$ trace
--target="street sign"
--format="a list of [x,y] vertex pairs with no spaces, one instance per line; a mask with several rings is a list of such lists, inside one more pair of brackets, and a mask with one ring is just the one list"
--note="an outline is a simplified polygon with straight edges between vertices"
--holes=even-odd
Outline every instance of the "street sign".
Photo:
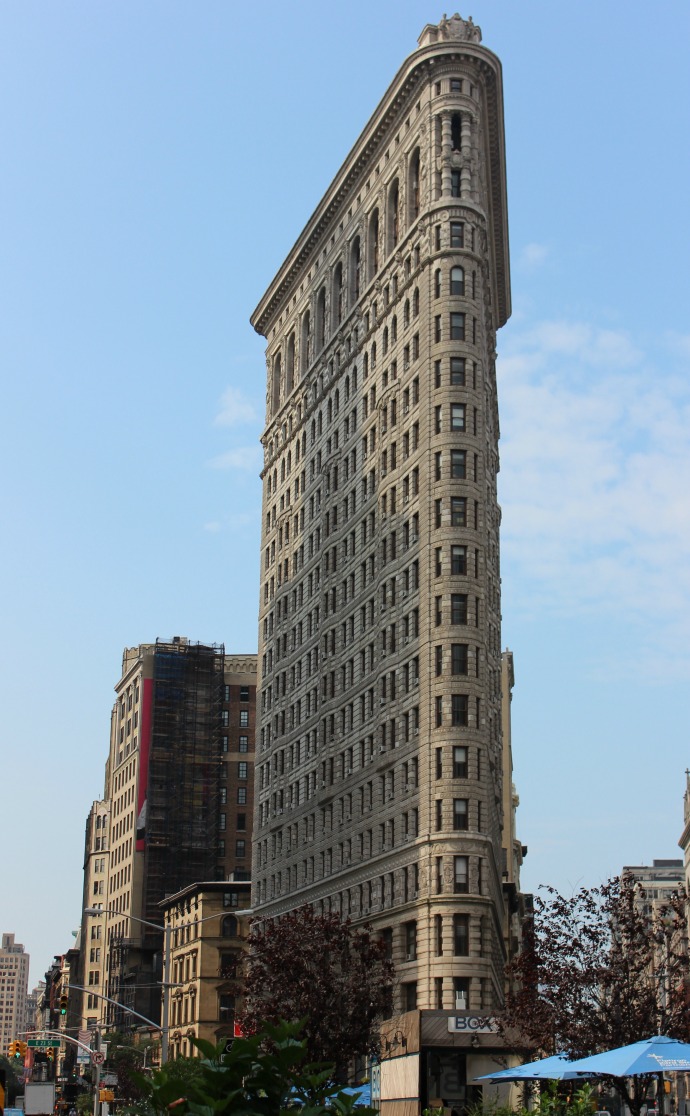
[[105,1054],[101,1051],[91,1051],[91,1059],[94,1065],[102,1065],[105,1061]]
[[54,1039],[28,1039],[27,1045],[31,1048],[57,1048],[60,1044]]

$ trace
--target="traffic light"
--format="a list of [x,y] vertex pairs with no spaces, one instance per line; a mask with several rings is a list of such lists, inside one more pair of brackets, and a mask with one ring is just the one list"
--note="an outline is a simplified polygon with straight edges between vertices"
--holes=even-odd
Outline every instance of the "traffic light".
[[17,1061],[21,1060],[21,1043],[18,1041],[14,1041],[12,1045],[13,1049],[12,1053],[15,1060]]
[[17,1044],[19,1045],[20,1054],[23,1060],[26,1057],[28,1049],[27,1043],[25,1041],[21,1041]]
[[10,1059],[15,1057],[16,1055],[18,1044],[14,1041],[9,1044],[8,1050],[8,1054]]
[[68,998],[67,994],[63,993],[60,997],[59,1006],[60,1004],[60,1015],[64,1017],[67,1013],[68,1003]]
[[48,1061],[53,1062],[55,1055],[55,1048],[51,1047],[47,1047],[49,1048],[45,1048],[45,1053]]

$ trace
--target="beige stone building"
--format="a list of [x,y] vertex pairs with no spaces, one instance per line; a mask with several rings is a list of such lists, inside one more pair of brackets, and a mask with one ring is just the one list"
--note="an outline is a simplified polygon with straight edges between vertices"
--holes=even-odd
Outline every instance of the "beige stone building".
[[94,803],[87,823],[82,931],[82,1028],[92,1030],[96,1025],[131,1026],[135,1018],[118,1004],[156,1022],[160,1016],[160,983],[163,964],[160,901],[199,880],[250,880],[256,690],[256,655],[227,655],[222,645],[206,645],[177,637],[125,649],[112,715],[103,800]]
[[28,989],[29,963],[30,958],[20,943],[16,942],[14,933],[3,933],[0,948],[0,1053],[7,1057],[9,1044],[16,1040],[24,1040],[24,1031],[26,1027],[26,1005]]
[[381,1096],[409,1114],[440,1096],[460,1107],[470,1098],[469,1083],[499,1044],[490,1022],[504,995],[503,969],[514,923],[505,890],[517,891],[520,859],[511,816],[516,800],[502,729],[512,683],[512,656],[502,666],[498,505],[496,491],[499,428],[495,372],[496,331],[511,314],[501,67],[472,21],[455,16],[424,28],[417,49],[404,63],[251,318],[267,345],[267,406],[264,448],[260,618],[261,697],[253,867],[254,906],[265,917],[305,904],[372,923],[388,942],[397,968],[396,1017],[384,1029],[384,1054],[397,1064],[382,1067]]
[[198,1054],[189,1039],[196,1037],[215,1043],[233,1036],[235,1015],[240,1006],[237,988],[241,988],[243,956],[247,945],[248,918],[244,913],[250,906],[250,882],[198,882],[169,897],[160,904],[166,926],[172,927],[170,1010],[169,1016],[170,1057],[189,1057]]

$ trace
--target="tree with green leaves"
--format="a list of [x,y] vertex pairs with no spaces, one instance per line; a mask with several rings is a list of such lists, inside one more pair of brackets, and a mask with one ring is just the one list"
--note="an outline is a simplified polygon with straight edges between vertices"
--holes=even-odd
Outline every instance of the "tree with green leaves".
[[[202,1056],[197,1061],[199,1075],[188,1082],[183,1093],[174,1072],[175,1062],[169,1062],[149,1079],[141,1077],[138,1081],[144,1097],[136,1111],[144,1116],[170,1116],[171,1110],[177,1116],[293,1116],[297,1110],[304,1116],[323,1116],[334,1113],[338,1116],[351,1116],[356,1098],[332,1083],[333,1066],[309,1063],[306,1041],[300,1037],[299,1024],[280,1023],[276,1026],[268,1025],[254,1035],[235,1039],[228,1051],[225,1041],[216,1046],[204,1040],[192,1039]],[[358,1108],[360,1116],[376,1116],[370,1108]]]
[[387,956],[385,944],[368,928],[357,928],[336,914],[316,915],[310,907],[302,907],[273,920],[255,920],[251,927],[246,981],[244,986],[245,1010],[242,1019],[243,1028],[250,1033],[257,1031],[264,1023],[276,1023],[280,1020],[303,1021],[303,1033],[310,1059],[315,1062],[332,1062],[341,1076],[352,1059],[378,1050],[379,1022],[391,1013],[394,967]]

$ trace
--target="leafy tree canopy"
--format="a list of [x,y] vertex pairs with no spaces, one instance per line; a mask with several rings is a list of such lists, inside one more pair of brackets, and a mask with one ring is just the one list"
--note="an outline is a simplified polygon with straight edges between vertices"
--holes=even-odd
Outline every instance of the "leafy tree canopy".
[[248,969],[244,992],[246,1006],[243,1021],[244,1029],[250,1033],[257,1031],[263,1022],[276,1023],[280,1020],[304,1021],[303,1033],[309,1057],[314,1062],[332,1062],[340,1072],[355,1055],[363,1055],[378,1048],[378,1022],[390,1014],[394,971],[383,942],[368,929],[355,929],[349,920],[342,921],[336,914],[316,915],[310,907],[304,907],[273,920],[255,921],[250,932]]
[[[686,985],[690,974],[687,951],[686,895],[681,891],[663,903],[655,902],[631,876],[612,879],[600,887],[579,889],[572,897],[564,897],[552,888],[544,888],[545,896],[535,896],[534,924],[526,935],[523,951],[507,968],[510,991],[501,1025],[527,1047],[547,1054],[563,1052],[574,1059],[637,1042],[656,1032],[690,1042],[690,1010]],[[649,1081],[633,1078],[629,1094],[624,1082],[614,1086],[634,1113],[638,1113]]]

